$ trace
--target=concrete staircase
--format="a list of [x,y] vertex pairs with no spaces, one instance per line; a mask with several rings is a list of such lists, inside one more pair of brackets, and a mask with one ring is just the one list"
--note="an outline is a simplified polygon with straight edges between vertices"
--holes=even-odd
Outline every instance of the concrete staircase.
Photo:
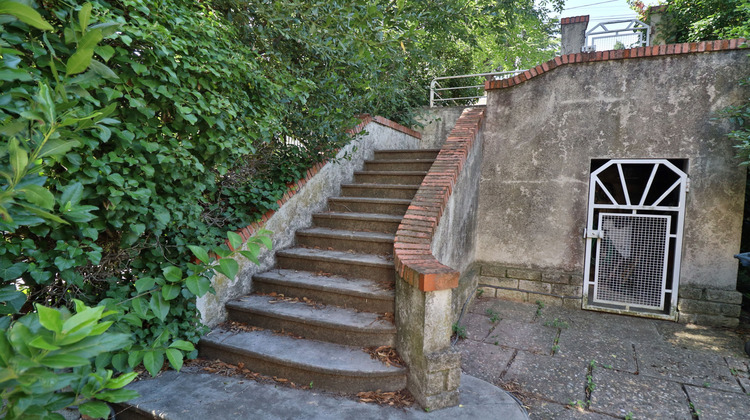
[[374,160],[366,162],[363,171],[355,172],[354,183],[342,185],[342,196],[329,199],[328,211],[314,215],[312,227],[296,232],[297,246],[277,252],[276,268],[253,277],[253,294],[228,303],[226,307],[233,326],[225,325],[214,330],[201,340],[199,350],[203,357],[235,364],[244,363],[245,368],[264,374],[286,378],[298,384],[347,393],[378,390],[393,391],[406,387],[406,370],[372,358],[365,348],[395,345],[396,331],[393,321],[395,272],[392,257],[395,232],[422,180],[438,154],[438,150],[375,151]]

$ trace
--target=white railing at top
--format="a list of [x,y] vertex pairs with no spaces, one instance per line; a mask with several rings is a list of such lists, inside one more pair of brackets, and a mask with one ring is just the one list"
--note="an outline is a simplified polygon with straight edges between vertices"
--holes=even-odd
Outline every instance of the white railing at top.
[[650,46],[650,40],[651,30],[648,25],[636,19],[632,19],[599,23],[590,30],[586,32],[585,44],[582,49],[583,52],[589,52],[615,49],[616,43],[619,41],[624,48],[629,48],[646,46]]
[[[515,70],[513,71],[494,72],[464,75],[438,77],[432,80],[430,87],[430,107],[434,107],[438,104],[453,101],[457,106],[459,100],[472,100],[476,102],[486,97],[484,90],[484,84],[452,87],[444,87],[440,86],[440,80],[455,79],[463,79],[481,77],[490,77],[494,80],[509,78],[522,73],[527,70]],[[479,96],[469,96],[449,97],[443,98],[439,92],[454,91],[464,89],[474,89],[477,88],[482,88],[483,95]]]

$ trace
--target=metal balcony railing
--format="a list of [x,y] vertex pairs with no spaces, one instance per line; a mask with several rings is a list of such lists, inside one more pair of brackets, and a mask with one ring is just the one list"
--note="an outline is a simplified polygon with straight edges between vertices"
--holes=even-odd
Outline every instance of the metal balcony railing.
[[[430,108],[447,103],[452,101],[454,105],[460,105],[458,101],[469,101],[474,104],[487,97],[484,91],[484,83],[444,87],[440,85],[440,80],[465,79],[470,79],[465,83],[477,83],[471,80],[481,77],[488,78],[495,80],[509,78],[524,72],[526,70],[515,70],[513,71],[493,72],[485,73],[438,77],[433,79],[430,85]],[[482,95],[478,96],[471,96],[472,92],[454,97],[449,95],[455,91],[465,91],[470,89],[475,90],[481,87]]]

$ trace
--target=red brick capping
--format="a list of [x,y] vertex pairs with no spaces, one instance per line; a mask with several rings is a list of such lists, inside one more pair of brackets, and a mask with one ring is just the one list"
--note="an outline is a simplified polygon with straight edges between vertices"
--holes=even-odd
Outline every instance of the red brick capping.
[[747,46],[747,40],[743,38],[738,39],[709,41],[641,47],[622,50],[611,50],[586,53],[577,53],[558,56],[550,60],[509,79],[485,81],[485,90],[491,90],[512,87],[563,65],[574,63],[581,63],[649,57],[677,55],[691,53],[698,53],[739,49]]
[[589,15],[586,15],[582,16],[570,17],[562,18],[559,24],[564,25],[578,23],[588,23],[589,21]]
[[[357,117],[362,121],[351,129],[346,132],[353,135],[363,131],[366,126],[372,122],[391,128],[395,130],[416,138],[421,140],[421,133],[399,124],[380,116],[372,116],[368,114],[362,114]],[[305,176],[294,183],[287,184],[288,189],[283,196],[283,197],[276,202],[279,208],[285,204],[290,199],[329,162],[327,161],[318,163],[308,170]],[[262,216],[260,220],[252,223],[246,227],[236,231],[242,238],[246,241],[265,225],[266,222],[275,214],[275,210],[271,210]],[[228,240],[224,242],[230,249],[232,248]]]
[[397,272],[403,280],[425,292],[449,289],[457,287],[460,273],[440,263],[433,255],[431,249],[432,239],[459,176],[477,136],[484,116],[484,108],[473,108],[464,111],[453,128],[410,205],[397,231],[394,243],[394,259]]

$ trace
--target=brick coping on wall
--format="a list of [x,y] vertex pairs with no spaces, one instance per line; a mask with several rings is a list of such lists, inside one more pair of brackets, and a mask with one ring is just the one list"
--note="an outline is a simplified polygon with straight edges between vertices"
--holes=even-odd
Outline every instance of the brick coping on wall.
[[484,108],[465,109],[450,133],[412,201],[397,231],[394,243],[394,259],[397,272],[403,280],[425,292],[449,289],[457,287],[460,273],[440,263],[432,254],[431,245],[436,230],[449,199],[470,151],[477,137],[484,115]]
[[743,38],[738,39],[710,41],[640,47],[622,50],[611,50],[586,53],[577,53],[558,56],[553,59],[528,70],[523,73],[508,79],[485,81],[485,90],[491,90],[512,87],[561,66],[576,63],[585,63],[636,58],[666,56],[717,51],[735,50],[747,46],[747,40]]
[[[421,140],[421,133],[380,116],[372,116],[368,114],[361,114],[356,117],[360,119],[360,123],[346,132],[352,136],[363,131],[367,125],[373,122],[390,128],[410,136]],[[294,183],[287,184],[288,189],[281,198],[276,202],[279,208],[283,206],[288,201],[330,161],[324,161],[316,164],[306,172],[305,176]],[[262,216],[260,220],[252,223],[244,228],[235,231],[246,241],[257,232],[262,229],[266,222],[275,214],[276,210],[270,210]],[[231,249],[233,248],[227,239],[224,243]]]

